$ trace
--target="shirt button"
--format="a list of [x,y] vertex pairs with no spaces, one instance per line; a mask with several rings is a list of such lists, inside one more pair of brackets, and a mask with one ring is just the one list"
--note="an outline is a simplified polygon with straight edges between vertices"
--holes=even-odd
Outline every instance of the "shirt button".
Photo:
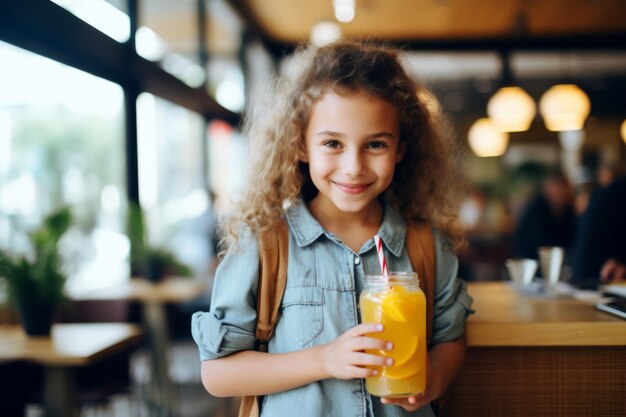
[[360,257],[356,256],[354,259],[354,263],[355,265],[359,265],[361,262],[361,261]]

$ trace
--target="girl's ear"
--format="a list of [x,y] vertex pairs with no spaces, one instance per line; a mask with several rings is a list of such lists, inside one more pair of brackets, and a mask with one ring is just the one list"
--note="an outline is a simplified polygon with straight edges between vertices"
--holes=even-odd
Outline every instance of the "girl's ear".
[[298,152],[300,162],[306,163],[310,162],[308,160],[308,155],[306,150],[306,146],[303,141],[300,145]]
[[406,153],[407,149],[406,143],[405,142],[401,142],[398,147],[398,149],[395,162],[397,164],[402,161],[402,160]]

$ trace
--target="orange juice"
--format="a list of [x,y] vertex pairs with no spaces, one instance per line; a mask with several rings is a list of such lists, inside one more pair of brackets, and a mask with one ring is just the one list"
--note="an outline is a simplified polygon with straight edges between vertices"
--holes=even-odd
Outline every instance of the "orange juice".
[[388,277],[367,275],[365,281],[365,288],[360,297],[360,309],[363,323],[383,323],[384,331],[369,336],[393,342],[394,348],[390,351],[367,351],[371,353],[393,358],[395,364],[385,367],[377,367],[378,375],[366,379],[367,390],[373,395],[384,397],[404,397],[424,392],[426,385],[426,358],[427,354],[426,325],[426,297],[419,287],[416,273],[399,273],[393,272]]

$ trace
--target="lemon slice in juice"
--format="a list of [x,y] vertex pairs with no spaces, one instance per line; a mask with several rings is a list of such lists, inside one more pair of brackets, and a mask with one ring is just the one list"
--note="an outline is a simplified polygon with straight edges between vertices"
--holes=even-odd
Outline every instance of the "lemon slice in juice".
[[384,368],[388,378],[393,379],[402,379],[411,377],[418,373],[421,367],[413,360],[418,346],[418,336],[410,336],[398,343],[391,352],[388,352],[388,355],[394,358],[394,365],[389,367]]
[[413,360],[419,344],[419,339],[417,335],[411,333],[411,321],[415,319],[418,312],[418,302],[415,297],[414,293],[408,292],[403,286],[393,286],[386,291],[382,296],[381,307],[386,336],[395,341],[393,350],[390,352],[385,352],[384,356],[392,357],[394,360],[394,365],[383,369],[389,379],[401,379],[408,378],[419,372],[420,368],[417,363]]
[[417,349],[418,343],[418,337],[414,335],[412,336],[408,336],[404,338],[399,342],[395,344],[393,350],[387,354],[394,359],[394,366],[401,366],[407,363],[414,355]]
[[415,313],[417,305],[416,301],[413,295],[407,292],[406,289],[400,286],[393,286],[386,294],[382,296],[382,307],[383,315],[387,315],[391,320],[404,323],[408,321]]
[[400,366],[395,366],[384,368],[385,375],[390,379],[404,379],[412,377],[417,374],[420,370],[420,368],[415,366],[410,363]]

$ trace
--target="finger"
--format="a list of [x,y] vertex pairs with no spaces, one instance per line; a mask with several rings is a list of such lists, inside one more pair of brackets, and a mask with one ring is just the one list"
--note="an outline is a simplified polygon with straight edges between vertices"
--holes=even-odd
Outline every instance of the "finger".
[[379,323],[363,323],[354,327],[348,331],[348,334],[353,337],[357,337],[373,333],[379,333],[384,330],[384,326]]
[[390,405],[403,406],[408,405],[408,403],[405,398],[382,398],[381,401],[384,404]]
[[424,401],[425,400],[425,396],[422,394],[417,395],[408,397],[407,398],[408,403],[414,405]]
[[395,404],[397,403],[397,399],[393,398],[381,398],[381,403],[386,404]]
[[384,397],[380,400],[384,403],[393,404],[416,404],[425,399],[424,394],[417,394],[417,395],[406,397]]
[[382,398],[381,401],[384,404],[399,406],[407,411],[411,412],[416,410],[422,407],[428,403],[422,396],[411,396],[413,397],[395,398]]
[[366,378],[378,375],[379,371],[376,369],[367,368],[358,366],[350,366],[349,369],[349,373],[351,378],[357,378],[359,379]]
[[418,396],[420,395],[413,397],[409,397],[407,401],[408,405],[407,404],[403,405],[403,408],[407,411],[411,412],[417,410],[421,408],[429,403],[424,396]]
[[351,339],[348,343],[348,347],[353,350],[374,350],[387,352],[393,350],[393,345],[391,342],[383,340],[370,337],[360,336]]
[[351,364],[361,366],[376,366],[380,367],[389,366],[393,365],[393,359],[377,355],[370,354],[358,352],[354,352],[351,357]]

